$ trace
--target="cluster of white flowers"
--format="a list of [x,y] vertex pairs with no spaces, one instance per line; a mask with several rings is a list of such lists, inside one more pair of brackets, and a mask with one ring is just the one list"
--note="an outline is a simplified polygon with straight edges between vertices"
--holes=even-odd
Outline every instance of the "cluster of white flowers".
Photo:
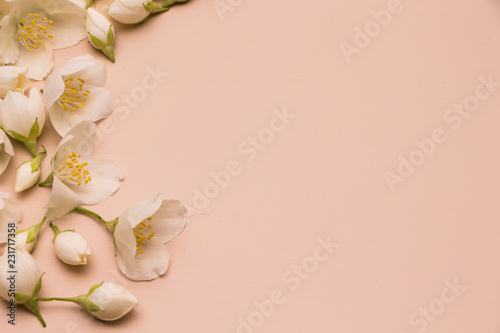
[[[67,265],[86,265],[91,257],[91,251],[85,238],[74,230],[61,230],[53,223],[70,214],[79,213],[93,217],[113,233],[111,240],[115,246],[117,265],[124,275],[133,281],[146,281],[155,279],[167,271],[170,257],[165,245],[185,229],[187,209],[177,200],[163,200],[156,194],[126,210],[118,218],[108,221],[83,206],[101,204],[117,191],[124,176],[120,167],[114,162],[93,157],[93,147],[96,134],[96,122],[107,117],[113,112],[114,102],[111,92],[104,88],[106,81],[106,64],[90,55],[79,56],[59,66],[54,65],[53,51],[75,45],[86,38],[93,47],[103,52],[111,61],[115,61],[114,46],[116,35],[113,20],[126,24],[140,23],[152,14],[166,12],[173,4],[188,0],[164,0],[161,4],[146,0],[111,0],[100,11],[90,7],[94,0],[0,0],[0,177],[7,168],[16,150],[24,145],[33,157],[18,166],[13,190],[18,193],[36,186],[51,186],[51,194],[41,221],[26,229],[18,230],[17,225],[21,220],[21,208],[7,192],[0,192],[0,251],[0,297],[11,303],[22,304],[45,324],[39,309],[39,301],[69,301],[77,304],[100,320],[115,320],[122,317],[138,305],[138,300],[127,289],[112,283],[95,284],[86,294],[68,298],[38,296],[42,286],[42,275],[38,265],[31,253],[35,250],[40,232],[51,228],[54,234],[53,245],[55,255]],[[46,112],[53,127],[62,138],[54,153],[37,144],[46,123]],[[51,155],[49,176],[40,183],[42,157]],[[13,259],[17,272],[14,293],[8,276]],[[33,80],[45,80],[44,89],[31,87]]]

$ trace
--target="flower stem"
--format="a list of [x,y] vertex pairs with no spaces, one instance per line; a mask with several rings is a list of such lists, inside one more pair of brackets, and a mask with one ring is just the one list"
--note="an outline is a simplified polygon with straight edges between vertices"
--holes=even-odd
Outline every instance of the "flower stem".
[[60,301],[77,303],[78,305],[79,301],[77,298],[78,297],[72,298],[68,298],[54,297],[50,298],[42,297],[37,297],[36,300],[39,301]]
[[104,220],[101,216],[94,212],[87,209],[80,207],[76,207],[73,211],[81,214],[85,214],[94,218],[106,226],[110,231],[114,231],[115,226],[118,221],[118,218],[114,219],[115,220],[108,221]]

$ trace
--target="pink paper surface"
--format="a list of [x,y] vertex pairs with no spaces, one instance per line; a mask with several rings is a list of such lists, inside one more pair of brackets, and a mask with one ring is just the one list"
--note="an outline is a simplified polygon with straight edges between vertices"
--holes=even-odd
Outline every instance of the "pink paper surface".
[[[111,234],[92,219],[78,215],[57,222],[61,229],[75,229],[88,239],[93,255],[87,267],[69,267],[58,260],[51,247],[52,231],[43,229],[34,256],[45,274],[40,295],[69,297],[85,293],[91,285],[105,281],[122,284],[136,295],[141,304],[125,318],[111,324],[95,320],[72,304],[44,303],[40,307],[48,326],[45,330],[23,307],[18,309],[16,327],[8,326],[4,301],[0,331],[67,333],[85,332],[268,333],[336,332],[347,333],[443,333],[498,332],[500,328],[500,82],[500,44],[500,4],[496,1],[367,0],[306,2],[302,1],[194,0],[136,26],[117,26],[116,63],[112,64],[83,40],[77,47],[56,52],[57,65],[86,52],[107,62],[108,86],[116,99],[115,113],[99,125],[101,136],[94,156],[115,160],[127,174],[120,189],[110,200],[92,208],[111,220],[123,210],[157,192],[184,202],[194,212],[184,233],[167,245],[172,259],[168,273],[155,281],[138,283],[126,279],[117,268]],[[51,190],[36,188],[13,197],[22,204],[23,229],[39,221]],[[1,190],[12,192],[16,166],[29,157],[20,145],[15,145],[17,155],[0,181]],[[49,124],[40,140],[53,153],[60,137]],[[49,174],[48,158],[44,159],[42,178]],[[461,113],[453,106],[466,103]],[[205,193],[206,201],[194,194]]]

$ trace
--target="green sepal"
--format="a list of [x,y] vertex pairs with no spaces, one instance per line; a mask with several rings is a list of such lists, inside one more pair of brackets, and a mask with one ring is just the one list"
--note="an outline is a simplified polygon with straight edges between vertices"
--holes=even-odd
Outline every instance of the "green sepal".
[[28,232],[28,236],[26,240],[26,243],[31,243],[35,241],[36,241],[37,237],[33,232],[29,231]]
[[95,303],[88,299],[87,299],[85,308],[90,312],[95,312],[102,311],[102,309],[95,304]]
[[176,3],[184,3],[188,1],[189,0],[164,0],[162,4],[162,7],[169,7],[175,4]]
[[29,134],[29,138],[32,139],[33,139],[39,136],[40,129],[37,118],[35,118],[35,121],[30,130]]
[[24,142],[29,139],[28,138],[19,133],[15,132],[16,131],[9,130],[8,133],[15,139],[22,142]]
[[115,62],[114,51],[114,47],[113,45],[109,45],[107,46],[100,50],[114,63]]
[[32,296],[24,294],[19,292],[15,292],[15,297],[16,303],[21,304],[23,304],[30,300],[32,297]]
[[38,303],[38,301],[34,299],[32,299],[27,302],[24,305],[28,310],[35,314],[41,323],[43,327],[46,327],[46,324],[39,310]]
[[39,183],[39,185],[37,186],[41,187],[51,185],[53,183],[54,175],[52,171],[43,182]]
[[85,9],[88,9],[93,2],[95,0],[87,0],[86,6]]
[[36,153],[36,138],[30,138],[23,142],[28,150],[32,155],[34,158],[37,154]]
[[112,25],[110,25],[107,36],[107,42],[108,46],[110,43],[111,45],[114,44],[115,40],[115,34],[113,32]]
[[93,286],[90,288],[88,293],[87,296],[90,296],[97,288],[101,287],[104,282],[105,281],[101,282],[100,284],[97,284]]
[[152,1],[150,1],[148,2],[143,4],[143,5],[148,12],[153,13],[159,13],[164,12],[169,10],[169,7],[160,6]]
[[93,45],[96,49],[100,50],[106,46],[106,44],[101,40],[95,36],[93,35],[89,32],[87,32],[90,37],[91,41],[92,41]]
[[55,243],[55,241],[58,235],[65,232],[75,232],[75,230],[69,230],[71,229],[61,231],[59,228],[52,223],[50,223],[49,225],[53,230],[54,232],[54,236],[52,242]]
[[42,285],[42,278],[45,273],[42,273],[36,286],[35,287],[32,297],[36,297],[38,293],[41,289]]
[[45,151],[41,152],[35,157],[31,160],[31,169],[32,173],[36,172],[36,171],[40,170],[40,166],[41,160],[44,155],[46,155],[46,151],[45,147],[41,146],[44,150]]

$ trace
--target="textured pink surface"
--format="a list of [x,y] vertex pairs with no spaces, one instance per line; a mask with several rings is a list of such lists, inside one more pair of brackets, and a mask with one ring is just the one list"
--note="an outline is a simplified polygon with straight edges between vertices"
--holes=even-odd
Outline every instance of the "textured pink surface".
[[[165,198],[178,198],[196,210],[183,234],[167,246],[173,259],[168,274],[150,283],[135,283],[123,278],[116,265],[110,234],[94,221],[80,215],[58,222],[61,228],[75,228],[89,240],[94,255],[87,267],[68,267],[57,260],[51,248],[52,231],[44,229],[34,255],[45,274],[41,296],[73,296],[104,280],[124,284],[142,302],[129,316],[113,323],[96,322],[70,304],[43,304],[42,311],[49,326],[43,332],[130,332],[229,333],[322,332],[376,333],[498,332],[500,328],[500,157],[500,87],[493,87],[489,96],[458,125],[457,115],[446,111],[464,100],[473,103],[480,76],[500,82],[500,3],[493,1],[444,0],[396,1],[222,1],[234,8],[219,17],[211,0],[199,0],[180,6],[137,27],[118,27],[116,64],[108,66],[108,87],[119,101],[114,116],[99,125],[105,136],[94,155],[114,159],[127,174],[119,193],[94,209],[111,219],[124,209],[160,190]],[[50,191],[37,189],[15,197],[23,204],[23,227],[39,221]],[[367,23],[373,38],[348,62],[341,50],[342,43],[354,44],[356,26],[364,29]],[[411,157],[420,164],[391,190],[383,176],[387,171],[397,173],[400,157],[407,160]],[[83,42],[75,48],[55,53],[58,64],[84,52],[105,59]],[[370,12],[390,7],[396,12],[378,35]],[[16,329],[42,331],[36,318],[20,308]],[[157,84],[145,76],[153,69],[170,73],[153,90],[139,88]],[[49,126],[41,139],[52,153],[58,141],[55,131]],[[194,192],[205,188],[214,195],[203,210],[201,201],[193,204]],[[216,188],[210,174],[229,169],[233,174]],[[284,126],[274,119],[273,108],[296,116]],[[13,189],[13,170],[0,179],[1,189]],[[442,130],[441,141],[432,146],[427,140],[436,128]],[[429,156],[417,152],[415,140],[428,142]],[[317,246],[329,239],[341,245],[329,252]],[[267,144],[251,151],[252,137],[259,135]],[[12,166],[28,158],[19,145]],[[123,94],[132,94],[143,101],[126,103]],[[0,330],[14,331],[2,317]],[[292,270],[294,265],[303,265],[309,273]],[[44,160],[44,177],[48,172],[48,159]],[[468,288],[449,287],[456,283]]]

